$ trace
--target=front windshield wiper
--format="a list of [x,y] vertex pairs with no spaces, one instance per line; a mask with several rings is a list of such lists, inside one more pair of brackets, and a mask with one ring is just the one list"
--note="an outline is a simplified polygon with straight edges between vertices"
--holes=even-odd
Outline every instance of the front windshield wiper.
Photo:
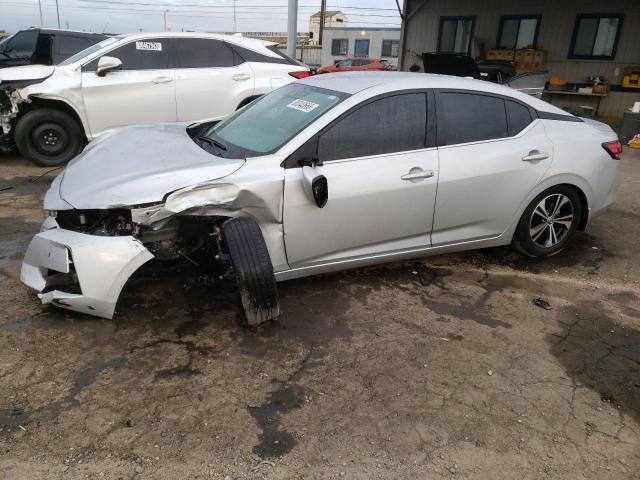
[[200,141],[216,147],[220,149],[220,150],[227,151],[227,147],[223,144],[217,141],[206,136],[200,136],[196,139]]

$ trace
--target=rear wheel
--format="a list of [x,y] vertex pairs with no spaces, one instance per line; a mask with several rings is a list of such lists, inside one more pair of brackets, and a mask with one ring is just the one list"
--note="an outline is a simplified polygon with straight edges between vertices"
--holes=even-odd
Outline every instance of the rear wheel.
[[276,282],[270,257],[260,229],[257,223],[250,218],[241,217],[228,220],[222,226],[223,237],[231,259],[247,323],[253,326],[277,318],[279,314],[279,302]]
[[583,207],[580,197],[573,188],[566,186],[553,187],[538,195],[529,205],[521,217],[512,245],[523,254],[534,257],[548,257],[560,252],[566,245],[575,232],[581,217]]
[[27,113],[18,121],[15,131],[15,143],[20,153],[37,165],[47,167],[63,165],[79,153],[82,149],[84,141],[82,132],[76,121],[68,114],[59,110],[47,108],[40,108]]

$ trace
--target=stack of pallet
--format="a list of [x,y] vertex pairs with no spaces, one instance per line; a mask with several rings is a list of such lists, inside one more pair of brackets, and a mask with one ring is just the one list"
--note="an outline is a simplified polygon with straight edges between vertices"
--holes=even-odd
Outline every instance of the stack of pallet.
[[506,61],[514,63],[518,72],[519,73],[543,70],[545,69],[545,60],[546,54],[544,50],[531,48],[523,48],[521,49],[492,49],[487,52],[487,60],[495,60]]

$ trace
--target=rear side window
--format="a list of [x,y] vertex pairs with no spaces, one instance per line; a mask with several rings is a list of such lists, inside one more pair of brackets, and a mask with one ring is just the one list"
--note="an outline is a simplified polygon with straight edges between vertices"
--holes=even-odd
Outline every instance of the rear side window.
[[242,63],[242,61],[251,62],[269,63],[290,64],[290,58],[285,58],[280,54],[276,52],[277,56],[264,55],[253,50],[236,45],[230,43],[230,47],[235,51],[241,61],[240,62],[236,61],[236,63]]
[[[168,51],[169,39],[165,38],[152,38],[131,42],[104,54],[107,56],[116,57],[122,61],[122,70],[139,70],[162,69],[167,69],[169,55]],[[99,57],[83,67],[83,71],[95,71],[99,60]]]
[[507,100],[506,103],[509,122],[509,135],[511,136],[516,135],[527,127],[532,121],[530,110],[525,106],[513,101]]
[[173,40],[173,65],[177,68],[199,68],[230,67],[234,65],[234,58],[233,51],[222,41],[210,39],[186,38],[177,38]]
[[340,120],[318,138],[318,158],[323,161],[354,158],[420,149],[425,148],[426,124],[426,95],[421,93],[390,96],[377,100],[357,109]]
[[82,37],[70,36],[63,35],[58,37],[59,46],[58,49],[59,53],[65,55],[72,55],[80,51],[85,49],[91,45],[90,41],[87,39]]
[[440,94],[441,107],[445,125],[447,145],[508,137],[507,120],[504,102],[501,98],[475,94],[446,92]]

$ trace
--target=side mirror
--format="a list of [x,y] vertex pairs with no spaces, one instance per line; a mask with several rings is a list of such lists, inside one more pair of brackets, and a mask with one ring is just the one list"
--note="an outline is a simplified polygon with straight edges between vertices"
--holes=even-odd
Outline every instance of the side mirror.
[[304,166],[302,168],[302,179],[303,187],[310,201],[314,202],[319,208],[323,208],[326,204],[328,200],[328,182],[325,176],[320,174],[314,167],[320,163],[310,161],[311,165],[305,164],[307,162],[303,161]]
[[118,70],[122,68],[122,64],[121,60],[115,57],[104,56],[99,59],[96,72],[97,76],[101,77],[106,75],[109,71],[113,71]]

